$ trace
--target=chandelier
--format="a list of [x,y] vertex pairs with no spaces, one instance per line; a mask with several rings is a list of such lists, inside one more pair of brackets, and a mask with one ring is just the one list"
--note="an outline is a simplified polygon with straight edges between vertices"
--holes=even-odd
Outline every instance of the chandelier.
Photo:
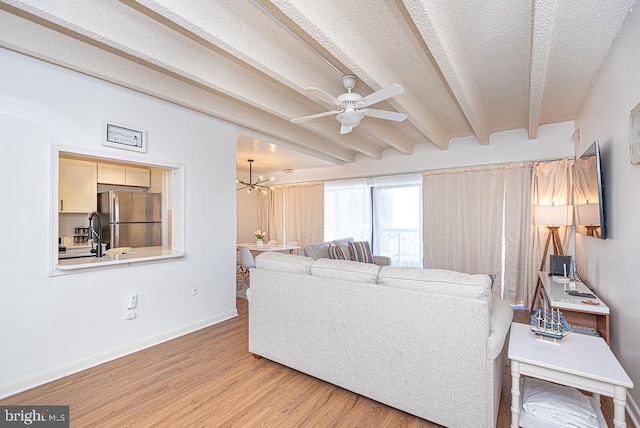
[[266,180],[263,176],[259,176],[256,182],[253,184],[252,175],[252,164],[255,160],[250,159],[248,160],[250,169],[249,174],[249,182],[243,181],[236,177],[236,183],[243,185],[243,186],[236,189],[237,191],[241,190],[246,189],[247,193],[251,193],[251,191],[256,190],[265,195],[269,189],[273,190],[273,188],[262,184],[266,182],[275,180],[275,177],[271,177]]

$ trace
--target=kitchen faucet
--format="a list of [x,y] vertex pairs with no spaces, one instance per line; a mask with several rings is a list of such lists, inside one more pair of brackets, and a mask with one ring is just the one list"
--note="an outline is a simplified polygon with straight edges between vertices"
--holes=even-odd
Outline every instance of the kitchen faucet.
[[[92,242],[92,247],[93,247],[93,236],[95,235],[97,238],[97,248],[95,251],[97,257],[103,257],[102,251],[101,234],[101,224],[100,215],[95,211],[90,214],[89,219],[88,237],[88,241]],[[92,221],[95,216],[97,220],[97,230],[100,232],[96,232],[92,225]],[[90,252],[94,252],[94,249],[92,248]]]

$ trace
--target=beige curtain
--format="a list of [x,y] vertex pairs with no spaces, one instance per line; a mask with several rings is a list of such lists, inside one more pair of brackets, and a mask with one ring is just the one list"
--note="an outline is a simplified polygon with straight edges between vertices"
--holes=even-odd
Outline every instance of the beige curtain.
[[267,233],[267,240],[275,240],[279,243],[283,243],[295,241],[302,247],[314,243],[323,241],[324,229],[324,183],[308,183],[277,186],[265,195],[260,194],[259,207],[259,224],[261,229]]
[[533,163],[527,163],[516,167],[505,170],[505,187],[504,236],[503,299],[512,304],[528,304],[528,286],[537,278],[537,267],[533,261],[532,197]]
[[492,292],[511,303],[521,303],[527,294],[527,286],[534,272],[531,260],[532,235],[531,218],[532,163],[505,164],[425,173],[423,182],[424,220],[424,267],[429,268],[439,268],[471,273],[497,273]]
[[259,194],[259,225],[260,229],[266,232],[265,240],[275,240],[279,242],[284,242],[284,203],[285,191],[283,187],[278,186],[271,190],[266,194]]
[[285,237],[287,242],[296,241],[300,247],[323,241],[324,235],[324,183],[312,183],[306,184],[289,185],[285,187],[285,210],[284,223]]
[[[469,168],[425,173],[423,177],[423,214],[424,231],[423,236],[424,268],[446,269],[470,273],[497,273],[501,272],[504,186],[504,169]],[[501,289],[501,280],[499,274],[492,290],[499,293]]]
[[[571,203],[571,169],[573,160],[563,159],[558,161],[542,162],[536,163],[534,169],[533,200],[533,205],[567,205]],[[546,226],[540,225],[534,227],[533,242],[533,258],[535,270],[535,276],[528,285],[528,303],[530,302],[534,292],[537,281],[537,272],[540,267],[549,230]],[[559,229],[560,240],[565,254],[568,248],[571,226],[564,226]],[[549,269],[549,255],[553,254],[553,248],[550,246],[545,262],[545,269]]]

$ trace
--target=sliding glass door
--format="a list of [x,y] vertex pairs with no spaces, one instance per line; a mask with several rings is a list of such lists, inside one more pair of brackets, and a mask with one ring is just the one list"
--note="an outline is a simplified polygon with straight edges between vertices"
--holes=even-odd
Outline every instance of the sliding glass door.
[[421,184],[404,184],[389,186],[372,186],[373,198],[373,247],[377,254],[391,257],[393,265],[422,267],[421,212]]
[[372,237],[371,202],[371,190],[364,180],[345,180],[345,181],[325,182],[325,212],[324,233],[325,241],[350,237],[358,241],[371,241]]
[[402,176],[378,177],[364,179],[325,182],[325,241],[348,237],[371,242],[373,254],[391,257],[392,265],[422,267],[422,241],[421,237],[422,225],[421,175],[406,175]]

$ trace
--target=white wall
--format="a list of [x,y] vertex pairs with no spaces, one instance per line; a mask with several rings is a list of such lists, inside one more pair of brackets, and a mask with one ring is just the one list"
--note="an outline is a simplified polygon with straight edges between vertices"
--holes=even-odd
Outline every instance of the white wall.
[[636,9],[629,15],[623,28],[597,78],[576,120],[576,127],[581,128],[582,146],[577,149],[579,156],[585,147],[596,139],[600,140],[606,190],[606,210],[608,229],[608,239],[600,240],[580,235],[576,237],[577,264],[582,267],[582,275],[611,309],[611,348],[635,384],[635,388],[630,392],[633,399],[632,409],[636,424],[640,423],[640,413],[637,405],[640,401],[640,284],[638,270],[640,251],[640,187],[640,165],[630,165],[629,130],[629,113],[640,101],[640,49],[637,44],[640,39],[640,10]]
[[[0,222],[3,226],[0,250],[0,397],[16,392],[236,315],[234,267],[236,216],[233,182],[235,175],[235,126],[205,115],[34,59],[0,49],[0,176],[3,186]],[[53,277],[49,276],[50,237],[58,234],[50,217],[51,189],[56,185],[51,168],[50,143],[62,144],[111,156],[128,151],[101,146],[101,128],[104,118],[138,126],[148,131],[148,153],[133,155],[141,162],[161,161],[184,164],[186,172],[186,256],[179,260]],[[138,294],[138,317],[130,322],[123,319],[125,295]],[[192,298],[191,285],[199,285],[199,294]]]
[[[452,139],[449,150],[443,151],[430,144],[421,144],[416,146],[412,155],[403,155],[393,150],[384,151],[382,159],[359,158],[355,163],[329,167],[300,170],[285,174],[280,171],[269,172],[276,177],[274,184],[280,184],[374,176],[399,174],[437,169],[532,160],[555,159],[573,157],[574,149],[570,139],[574,129],[573,121],[539,127],[538,139],[529,140],[525,129],[505,131],[492,134],[489,145],[480,145],[474,137],[467,137]],[[257,214],[253,217],[241,213],[241,205],[249,204],[238,195],[238,242],[245,240],[247,231],[254,231],[258,226]],[[251,202],[257,204],[257,195],[248,195]]]
[[390,175],[438,169],[531,160],[555,159],[573,157],[574,151],[570,138],[573,132],[573,121],[540,126],[537,139],[529,140],[525,129],[521,129],[498,132],[491,135],[489,145],[480,145],[475,137],[464,137],[452,139],[448,150],[443,151],[431,144],[416,144],[413,155],[404,155],[394,150],[384,150],[382,159],[359,157],[355,163],[319,168],[296,171],[286,174],[277,171],[269,174],[276,177],[274,184],[362,177],[381,175]]

